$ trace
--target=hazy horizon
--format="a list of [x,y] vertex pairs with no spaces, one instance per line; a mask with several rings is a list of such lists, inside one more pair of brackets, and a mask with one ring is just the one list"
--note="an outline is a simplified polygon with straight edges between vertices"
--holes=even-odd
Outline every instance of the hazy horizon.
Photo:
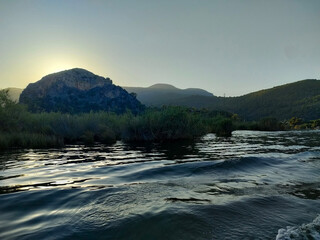
[[[121,87],[127,88],[125,87],[142,88],[147,88],[151,87],[155,85],[161,84],[173,86],[173,87],[184,90],[185,89],[203,89],[215,95],[213,96],[223,97],[221,96],[223,95],[216,95],[208,90],[200,86],[198,87],[188,87],[186,86],[182,88],[180,88],[170,83],[162,82],[158,82],[160,83],[155,83],[149,86],[128,86],[122,85]],[[278,87],[279,86],[289,84],[294,82],[289,82],[291,83],[286,83],[279,85],[271,86],[266,88],[258,89],[254,91],[249,92],[237,95],[230,96],[224,95],[223,96],[224,97],[237,97],[242,96],[255,92],[263,90],[270,89],[274,87]],[[20,90],[26,89],[13,86],[9,86],[1,89],[22,89]],[[306,80],[313,80],[311,79],[301,79],[303,80],[294,81],[296,82]],[[319,80],[320,82],[320,79],[316,79],[314,80]],[[116,86],[117,84],[113,82]],[[69,70],[68,68],[67,70]],[[64,71],[63,69],[62,71]],[[103,77],[105,77],[104,75]]]
[[231,1],[182,1],[178,0],[168,1],[86,1],[80,0],[60,1],[0,1],[0,28],[1,32],[0,43],[0,88],[12,87],[25,88],[28,83],[35,82],[53,72],[78,67],[86,69],[98,75],[111,78],[117,86],[148,87],[157,83],[167,83],[179,88],[202,88],[218,96],[238,96],[259,90],[306,79],[319,79],[320,53],[320,2],[314,0],[306,1]]

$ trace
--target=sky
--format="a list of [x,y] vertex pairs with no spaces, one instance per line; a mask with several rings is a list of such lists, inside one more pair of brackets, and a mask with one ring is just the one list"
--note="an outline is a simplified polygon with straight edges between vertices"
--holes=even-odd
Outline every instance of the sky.
[[20,0],[0,0],[0,88],[13,87],[25,88],[29,83],[38,81],[45,75],[62,70],[79,67],[105,77],[110,77],[116,85],[148,87],[156,83],[168,83],[180,88],[196,87],[205,89],[218,96],[235,96],[304,79],[320,79],[320,0],[160,0]]

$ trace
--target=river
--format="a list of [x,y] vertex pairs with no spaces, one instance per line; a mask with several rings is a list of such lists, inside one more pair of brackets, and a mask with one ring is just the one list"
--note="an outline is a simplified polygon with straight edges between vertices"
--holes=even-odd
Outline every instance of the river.
[[71,145],[61,149],[38,150],[34,149],[16,150],[1,152],[0,159],[0,239],[153,239],[180,239],[184,240],[195,239],[320,239],[320,131],[263,132],[251,131],[235,131],[231,138],[217,138],[213,133],[193,141],[141,144],[127,144],[120,141],[112,145],[97,144],[93,146]]

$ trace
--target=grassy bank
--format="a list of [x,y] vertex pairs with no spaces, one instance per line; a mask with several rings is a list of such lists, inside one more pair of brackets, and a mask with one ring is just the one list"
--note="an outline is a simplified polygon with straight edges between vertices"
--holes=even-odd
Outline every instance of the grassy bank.
[[207,133],[215,133],[221,136],[230,136],[233,129],[230,115],[226,113],[203,110],[197,110],[181,107],[173,107],[149,108],[139,115],[135,115],[129,112],[119,115],[109,112],[95,112],[72,115],[52,112],[52,113],[29,113],[24,106],[11,102],[5,92],[0,93],[0,149],[17,148],[36,148],[59,147],[69,143],[80,143],[91,144],[95,142],[112,143],[117,140],[121,140],[129,142],[136,141],[168,141],[184,139],[192,139],[203,135]]
[[45,148],[62,147],[64,144],[62,139],[52,135],[52,136],[42,134],[23,132],[17,132],[5,133],[1,132],[0,135],[0,149],[19,148]]
[[[0,91],[0,149],[17,148],[39,148],[60,147],[66,144],[80,143],[91,144],[95,142],[108,143],[112,143],[118,140],[122,140],[127,142],[146,141],[168,141],[188,139],[194,139],[208,133],[214,133],[218,136],[226,137],[231,136],[232,130],[255,130],[272,131],[292,129],[298,128],[296,124],[300,122],[295,119],[281,123],[273,118],[265,118],[257,122],[243,122],[237,116],[222,112],[204,110],[198,110],[182,107],[176,107],[148,108],[143,113],[136,115],[129,112],[119,115],[109,112],[95,112],[78,114],[72,115],[53,112],[49,113],[31,113],[27,111],[25,107],[10,100],[6,92]],[[320,121],[312,123],[314,125],[320,123]]]
[[192,139],[211,132],[226,136],[231,134],[232,128],[232,122],[228,117],[221,115],[210,116],[206,113],[202,112],[197,112],[181,107],[167,107],[159,109],[148,109],[143,114],[135,115],[129,112],[121,115],[105,112],[89,113],[74,115],[55,113],[42,113],[36,114],[27,112],[21,108],[19,111],[10,111],[0,113],[1,118],[0,137],[0,148],[4,149],[8,148],[17,147],[25,148],[62,146],[67,143],[76,143],[81,142],[87,144],[91,144],[95,142],[110,143],[120,140],[129,142],[134,141],[167,141],[183,139]]
[[281,122],[274,118],[269,117],[271,118],[264,118],[259,121],[243,122],[245,121],[233,121],[233,128],[236,130],[248,130],[269,131],[277,131],[298,130],[311,130],[320,129],[320,119],[305,121],[302,119],[296,117],[292,117],[292,118],[288,120],[282,121]]

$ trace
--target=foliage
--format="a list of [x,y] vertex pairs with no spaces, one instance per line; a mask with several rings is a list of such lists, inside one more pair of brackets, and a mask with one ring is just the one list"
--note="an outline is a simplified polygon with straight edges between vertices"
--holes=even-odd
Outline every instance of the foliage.
[[129,111],[119,115],[111,112],[95,112],[76,114],[72,114],[53,112],[32,113],[27,111],[26,107],[22,105],[10,100],[6,91],[0,91],[0,149],[13,148],[13,147],[24,148],[35,148],[58,147],[68,143],[76,143],[81,142],[89,145],[95,142],[108,143],[113,143],[118,140],[130,142],[141,141],[168,141],[197,138],[207,133],[214,133],[218,136],[223,137],[230,137],[232,131],[239,129],[271,131],[290,129],[304,129],[319,128],[320,124],[320,119],[308,122],[304,122],[300,118],[294,117],[287,121],[281,123],[274,118],[264,118],[259,121],[251,122],[242,121],[238,116],[224,112],[190,108],[183,107],[165,106],[161,108],[148,108],[142,113],[136,115]]
[[192,111],[189,109],[181,107],[164,107],[160,110],[150,109],[143,114],[135,117],[131,117],[123,133],[123,139],[127,141],[158,141],[167,140],[188,139],[200,136],[210,131],[210,126],[208,126],[209,122],[205,122],[206,119],[198,112]]
[[299,125],[303,122],[301,118],[293,117],[289,120],[289,124],[291,128],[293,128],[298,125]]
[[299,130],[316,129],[320,129],[320,119],[313,120],[309,121],[305,121],[302,119],[296,117],[292,117],[290,120],[282,122],[285,128],[285,129],[290,130]]
[[37,133],[21,132],[13,132],[9,133],[5,132],[0,132],[0,150],[2,149],[15,148],[19,147],[20,148],[46,148],[59,147],[63,146],[63,140],[60,138],[56,136],[50,136],[42,134]]
[[205,96],[177,96],[174,98],[169,98],[164,95],[160,96],[155,96],[147,101],[142,101],[143,104],[149,105],[151,104],[159,106],[164,104],[169,105],[182,106],[200,108],[206,108],[212,110],[221,110],[233,113],[238,114],[240,118],[249,121],[258,121],[263,118],[270,117],[274,117],[282,121],[290,118],[294,116],[308,120],[316,119],[320,118],[320,80],[304,80],[248,94],[238,97],[227,97]]
[[268,117],[269,118],[264,118],[259,121],[258,124],[258,130],[267,131],[276,131],[285,129],[283,127],[283,126],[276,118]]
[[320,128],[320,119],[316,119],[318,120],[313,120],[311,124],[311,127],[314,128]]
[[207,133],[212,132],[222,136],[230,136],[233,129],[231,120],[229,114],[204,110],[198,110],[182,107],[173,107],[149,108],[142,113],[137,115],[133,114],[129,111],[118,115],[111,112],[95,112],[76,114],[71,114],[55,112],[47,113],[48,112],[34,113],[28,112],[25,106],[21,105],[9,100],[5,92],[1,92],[0,127],[1,138],[0,143],[0,148],[23,147],[33,147],[60,146],[66,143],[73,143],[82,142],[89,145],[97,141],[104,143],[112,143],[118,140],[130,141],[168,141],[184,139],[192,139],[203,135]]

